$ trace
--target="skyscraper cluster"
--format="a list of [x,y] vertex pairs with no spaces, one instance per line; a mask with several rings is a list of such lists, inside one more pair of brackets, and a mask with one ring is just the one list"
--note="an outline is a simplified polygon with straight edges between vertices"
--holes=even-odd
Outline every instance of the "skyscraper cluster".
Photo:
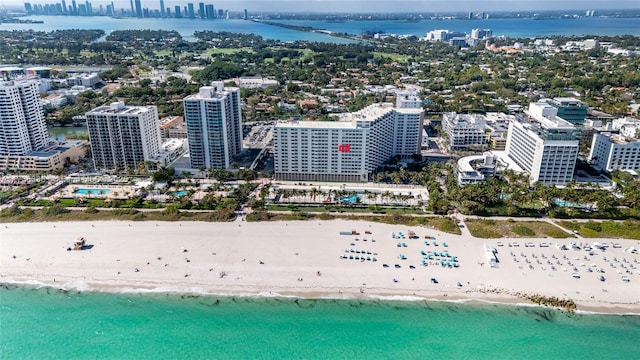
[[[85,1],[77,4],[76,0],[71,0],[71,4],[67,5],[66,0],[60,1],[62,2],[49,4],[35,4],[28,2],[24,3],[25,12],[29,15],[56,15],[79,16],[111,16],[145,18],[174,18],[205,19],[230,18],[229,10],[218,9],[212,4],[205,4],[204,2],[194,3],[188,3],[184,6],[176,5],[172,7],[166,6],[164,0],[159,0],[159,8],[156,9],[144,7],[141,0],[130,0],[129,8],[116,8],[112,0],[104,9],[101,4],[98,9],[94,9],[89,1]],[[237,18],[249,19],[248,13],[245,8],[244,11],[236,15]]]

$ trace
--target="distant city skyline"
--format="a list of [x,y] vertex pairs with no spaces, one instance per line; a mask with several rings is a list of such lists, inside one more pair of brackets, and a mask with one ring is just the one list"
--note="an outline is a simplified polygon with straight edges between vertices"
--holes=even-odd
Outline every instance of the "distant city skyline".
[[[520,11],[573,10],[624,9],[640,9],[639,1],[633,0],[594,1],[566,0],[561,1],[497,0],[480,1],[460,0],[398,0],[394,1],[384,0],[310,0],[304,1],[282,0],[219,0],[209,1],[169,0],[164,2],[165,7],[185,6],[189,3],[196,4],[201,2],[212,3],[218,8],[223,8],[238,11],[246,9],[250,12],[280,12],[284,13],[301,12],[333,13],[342,12],[370,13],[375,12],[448,12],[487,11],[501,12]],[[46,4],[52,2],[48,0],[35,0],[31,1],[15,0],[2,0],[0,7],[22,7],[25,2],[29,2],[33,4]],[[142,8],[160,9],[160,0],[140,0]],[[113,2],[116,8],[130,8],[130,0],[115,0]],[[107,5],[112,2],[108,0],[95,0],[91,2],[93,6]]]

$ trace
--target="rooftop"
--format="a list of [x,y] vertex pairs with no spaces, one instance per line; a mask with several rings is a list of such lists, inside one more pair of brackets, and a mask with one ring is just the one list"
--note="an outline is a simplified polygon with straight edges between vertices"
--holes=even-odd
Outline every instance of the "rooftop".
[[184,98],[184,100],[203,100],[207,99],[218,100],[222,99],[226,96],[232,91],[239,90],[237,87],[225,87],[223,82],[213,82],[211,86],[204,86],[200,88],[197,94],[190,95]]
[[570,97],[557,97],[555,98],[547,100],[554,105],[567,106],[573,106],[586,107],[588,106],[578,99]]
[[132,115],[144,113],[148,112],[153,107],[149,106],[125,106],[124,102],[115,102],[108,105],[101,106],[93,109],[86,114],[109,114],[128,115]]
[[393,111],[400,113],[411,114],[418,114],[423,110],[416,108],[394,108],[392,103],[380,103],[368,106],[363,109],[356,112],[339,114],[338,113],[336,121],[293,121],[281,122],[276,125],[276,127],[283,128],[340,128],[345,129],[350,128],[357,129],[357,122],[368,121],[374,121],[387,114]]
[[609,138],[610,141],[615,144],[620,145],[627,145],[631,143],[640,143],[640,141],[635,139],[631,139],[629,140],[623,136],[619,135],[620,134],[606,133],[601,133],[598,135],[603,136]]

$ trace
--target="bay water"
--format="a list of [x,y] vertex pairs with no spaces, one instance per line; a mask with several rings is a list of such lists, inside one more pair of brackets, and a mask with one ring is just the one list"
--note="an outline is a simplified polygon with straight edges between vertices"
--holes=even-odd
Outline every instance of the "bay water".
[[[271,20],[280,23],[357,35],[365,31],[376,31],[397,34],[410,34],[422,37],[429,31],[439,29],[446,29],[470,34],[473,28],[492,29],[494,36],[518,37],[573,36],[590,35],[640,35],[640,19],[633,18],[581,17],[573,19],[553,19],[543,20],[511,18],[505,19],[462,20],[456,19],[441,20],[401,21],[382,20],[337,22],[302,20]],[[140,29],[163,30],[176,30],[185,40],[194,41],[193,32],[205,30],[256,34],[265,38],[289,42],[300,40],[335,43],[354,43],[355,41],[316,32],[299,31],[266,24],[260,22],[231,19],[204,20],[147,18],[142,19],[99,17],[31,16],[27,19],[44,21],[42,23],[10,24],[0,24],[0,30],[18,30],[31,29],[39,31],[49,31],[65,29],[102,29],[109,33],[115,30],[135,30]]]
[[353,300],[309,299],[146,293],[121,294],[71,291],[50,288],[4,285],[0,290],[0,358],[5,359],[40,359],[47,358],[70,359],[177,359],[342,359],[347,358],[392,359],[416,359],[430,356],[470,359],[582,359],[627,359],[640,352],[640,317],[631,315],[571,314],[540,307],[424,301]]

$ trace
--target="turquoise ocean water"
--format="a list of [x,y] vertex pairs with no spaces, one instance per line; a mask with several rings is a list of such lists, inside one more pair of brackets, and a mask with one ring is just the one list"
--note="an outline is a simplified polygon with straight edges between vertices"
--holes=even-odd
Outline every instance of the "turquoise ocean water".
[[9,286],[0,289],[0,358],[5,359],[187,359],[343,359],[347,358],[392,359],[418,359],[426,356],[465,359],[628,359],[640,353],[640,316],[570,314],[544,308],[431,302],[319,300],[172,295],[160,294],[124,294],[82,293],[45,288],[39,289]]

